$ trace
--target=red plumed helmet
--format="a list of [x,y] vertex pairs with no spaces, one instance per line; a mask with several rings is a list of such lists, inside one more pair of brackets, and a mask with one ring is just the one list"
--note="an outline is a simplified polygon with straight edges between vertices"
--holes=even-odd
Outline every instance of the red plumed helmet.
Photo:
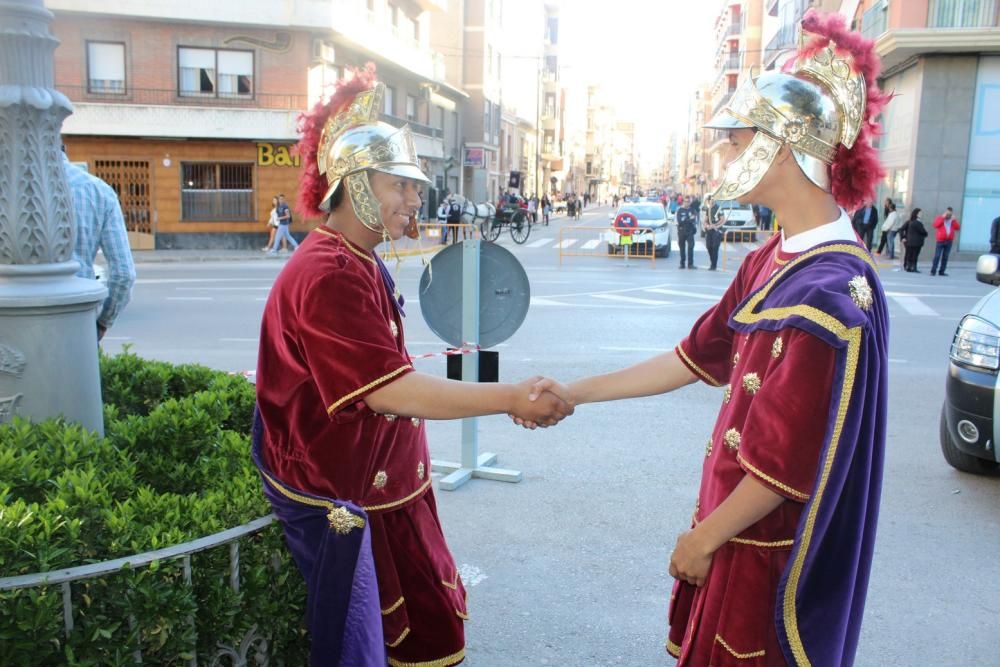
[[296,204],[296,210],[302,215],[310,218],[325,217],[327,213],[320,208],[329,185],[325,176],[320,173],[317,153],[323,129],[328,119],[345,110],[354,100],[358,94],[372,88],[376,79],[375,65],[369,62],[363,69],[351,69],[345,78],[337,82],[335,92],[328,100],[319,102],[307,113],[299,114],[297,128],[301,136],[295,150],[301,158],[303,165]]
[[874,41],[848,29],[844,17],[835,13],[826,14],[810,9],[802,20],[802,27],[807,39],[797,54],[795,63],[811,58],[830,46],[836,55],[844,58],[855,72],[863,77],[865,84],[865,105],[860,111],[860,129],[856,138],[849,148],[846,142],[838,146],[830,168],[831,192],[838,204],[848,210],[853,210],[875,198],[877,184],[886,174],[880,162],[877,149],[871,143],[881,130],[876,119],[893,96],[880,90],[876,82],[881,70],[880,59],[875,50]]

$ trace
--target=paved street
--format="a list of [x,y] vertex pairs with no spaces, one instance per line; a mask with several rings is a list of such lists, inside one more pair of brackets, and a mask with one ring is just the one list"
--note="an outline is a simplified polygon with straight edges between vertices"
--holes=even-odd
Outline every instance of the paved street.
[[[696,496],[706,442],[723,392],[697,385],[668,396],[615,404],[587,405],[558,428],[531,432],[514,429],[504,417],[480,419],[480,450],[499,453],[501,466],[523,470],[524,481],[516,485],[476,480],[455,492],[437,492],[445,531],[469,589],[468,664],[475,666],[550,665],[673,665],[663,648],[670,584],[665,561],[677,534],[687,527]],[[997,556],[1000,551],[1000,480],[958,474],[943,461],[938,444],[938,424],[949,345],[958,320],[990,287],[976,282],[972,264],[957,264],[946,279],[928,276],[930,253],[925,247],[920,275],[882,270],[891,315],[889,440],[879,537],[858,665],[866,667],[929,665],[1000,665],[997,637],[1000,597]],[[676,254],[655,263],[634,259],[627,268],[620,257],[567,257],[560,268],[557,245],[572,237],[578,250],[597,239],[597,232],[572,233],[572,226],[607,226],[609,208],[590,209],[582,220],[535,228],[525,246],[515,246],[506,233],[499,242],[517,254],[531,278],[532,306],[523,327],[499,349],[502,380],[515,381],[536,372],[566,379],[613,370],[674,346],[729,284],[738,259],[754,244],[739,244],[729,258],[728,271],[709,272],[703,245],[696,252],[697,271],[678,271]],[[134,299],[104,342],[112,352],[129,343],[139,355],[177,362],[193,361],[228,370],[254,369],[260,316],[271,284],[284,262],[248,256],[242,261],[140,262]],[[431,333],[418,312],[417,284],[422,268],[418,257],[409,257],[399,269],[399,284],[408,301],[407,341],[412,355],[441,351],[447,347]],[[461,453],[459,423],[430,423],[428,430],[434,458],[457,459]],[[444,356],[417,361],[418,370],[444,376]]]

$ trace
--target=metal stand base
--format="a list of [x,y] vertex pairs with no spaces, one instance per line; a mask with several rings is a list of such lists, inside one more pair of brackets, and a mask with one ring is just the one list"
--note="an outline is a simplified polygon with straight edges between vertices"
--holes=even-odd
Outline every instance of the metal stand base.
[[522,481],[523,475],[521,471],[501,468],[492,466],[497,460],[497,455],[492,453],[479,454],[475,468],[464,467],[458,463],[432,460],[432,471],[446,474],[439,482],[439,489],[450,491],[457,489],[471,479],[476,478],[515,483]]

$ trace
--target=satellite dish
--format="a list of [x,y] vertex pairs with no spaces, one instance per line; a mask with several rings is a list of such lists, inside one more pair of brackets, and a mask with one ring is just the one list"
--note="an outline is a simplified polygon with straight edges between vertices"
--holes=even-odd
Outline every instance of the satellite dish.
[[469,342],[475,342],[482,348],[490,348],[506,340],[515,333],[525,319],[530,303],[530,285],[525,271],[514,255],[501,246],[491,243],[480,243],[480,336],[478,341],[464,341],[462,335],[463,244],[454,244],[439,252],[424,270],[419,285],[419,296],[421,311],[429,327],[434,333],[453,347],[458,348]]

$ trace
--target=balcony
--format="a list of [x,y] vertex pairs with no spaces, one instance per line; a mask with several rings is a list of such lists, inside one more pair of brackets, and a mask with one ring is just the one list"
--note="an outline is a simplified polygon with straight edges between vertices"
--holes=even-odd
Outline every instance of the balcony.
[[796,47],[799,30],[799,25],[806,11],[810,6],[810,0],[796,0],[782,6],[780,19],[781,27],[765,48],[763,63],[764,68],[770,67],[781,52]]
[[928,11],[928,28],[981,28],[997,26],[997,0],[930,0]]
[[307,108],[307,95],[255,93],[249,96],[209,97],[179,95],[178,90],[126,88],[124,94],[90,94],[85,86],[56,86],[73,102],[75,111],[64,123],[63,129],[66,134],[108,136],[143,136],[180,138],[259,139],[296,141],[298,137],[295,117]]
[[378,5],[378,11],[371,11],[362,3],[351,0],[331,0],[331,16],[335,17],[334,27],[337,33],[335,40],[346,44],[350,47],[377,58],[388,61],[411,72],[428,79],[435,79],[435,54],[414,37],[413,33],[392,25],[391,18],[384,6]]
[[718,100],[713,106],[713,115],[719,112],[719,111],[732,97],[737,88],[733,87],[727,90]]

